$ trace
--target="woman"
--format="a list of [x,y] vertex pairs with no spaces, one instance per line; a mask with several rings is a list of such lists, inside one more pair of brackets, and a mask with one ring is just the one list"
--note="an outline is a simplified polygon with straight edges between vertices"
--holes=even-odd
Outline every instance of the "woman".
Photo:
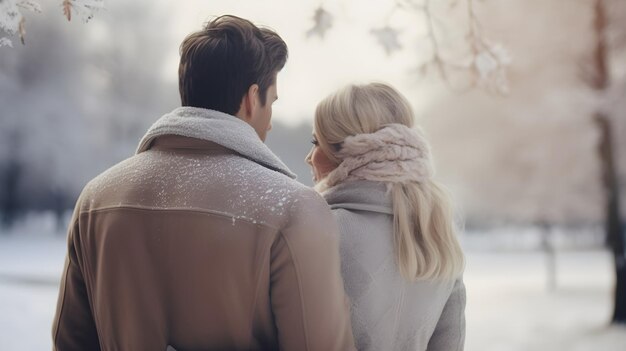
[[360,86],[351,85],[326,98],[316,107],[313,146],[305,161],[312,167],[317,190],[321,192],[331,207],[339,224],[341,235],[340,243],[345,289],[351,301],[352,326],[358,350],[463,350],[465,330],[465,290],[461,277],[464,263],[463,254],[457,240],[451,207],[443,189],[433,179],[433,169],[428,143],[414,125],[414,117],[408,101],[391,86],[376,83]]

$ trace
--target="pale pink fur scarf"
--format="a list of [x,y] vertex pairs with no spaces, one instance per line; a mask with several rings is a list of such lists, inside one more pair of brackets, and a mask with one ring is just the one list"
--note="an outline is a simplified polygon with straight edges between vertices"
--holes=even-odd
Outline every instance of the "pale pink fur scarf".
[[434,172],[431,159],[430,147],[419,129],[412,128],[399,124],[390,124],[373,133],[351,136],[346,138],[335,156],[342,161],[338,167],[327,175],[323,182],[322,188],[328,188],[345,181],[358,180],[367,180],[394,183],[421,182],[431,178]]

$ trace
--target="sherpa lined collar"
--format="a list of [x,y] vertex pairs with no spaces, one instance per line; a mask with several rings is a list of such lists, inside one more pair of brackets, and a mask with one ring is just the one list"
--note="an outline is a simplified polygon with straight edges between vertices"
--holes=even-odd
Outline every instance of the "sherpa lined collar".
[[142,139],[135,153],[140,153],[149,149],[156,138],[165,135],[176,135],[199,139],[213,142],[238,153],[247,158],[268,168],[284,174],[295,180],[295,174],[261,141],[256,132],[249,124],[234,116],[213,110],[191,107],[180,107],[163,116],[152,125]]
[[321,193],[332,209],[342,209],[366,211],[388,214],[393,215],[391,197],[388,191],[388,185],[382,182],[363,180],[357,180],[353,181],[346,181],[336,185]]

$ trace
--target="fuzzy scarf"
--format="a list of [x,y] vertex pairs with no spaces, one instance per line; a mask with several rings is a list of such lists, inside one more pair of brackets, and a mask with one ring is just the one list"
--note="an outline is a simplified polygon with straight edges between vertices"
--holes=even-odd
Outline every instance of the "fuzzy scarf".
[[234,116],[213,110],[191,107],[180,107],[163,116],[152,125],[142,139],[137,149],[137,153],[148,150],[156,138],[163,135],[176,135],[210,141],[232,150],[249,159],[271,169],[295,179],[296,177],[282,161],[261,141],[256,132],[249,124]]
[[390,124],[373,133],[356,135],[347,137],[341,145],[341,149],[334,155],[342,161],[338,167],[327,175],[321,190],[329,188],[344,181],[365,180],[393,183],[422,182],[431,178],[434,174],[429,146],[421,131],[399,124]]

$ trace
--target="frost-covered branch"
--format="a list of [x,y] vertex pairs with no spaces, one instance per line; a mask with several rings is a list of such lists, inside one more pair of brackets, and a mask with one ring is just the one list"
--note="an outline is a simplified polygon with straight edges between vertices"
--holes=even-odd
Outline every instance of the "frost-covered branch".
[[[18,34],[23,45],[25,42],[25,19],[20,10],[28,10],[36,12],[41,12],[41,8],[39,4],[33,1],[27,0],[0,0],[0,30],[10,35],[14,35]],[[7,37],[0,37],[0,46],[8,46],[12,47],[12,43]]]
[[[426,31],[425,39],[429,44],[431,48],[429,59],[418,65],[419,71],[425,74],[432,67],[446,84],[454,91],[464,91],[477,87],[496,93],[505,94],[508,90],[506,73],[511,60],[507,52],[502,45],[492,43],[483,36],[480,22],[475,9],[475,0],[464,0],[466,11],[467,26],[464,44],[466,54],[461,58],[455,58],[447,57],[445,48],[447,43],[439,38],[438,33],[444,23],[433,9],[434,2],[430,0],[392,0],[393,4],[390,11],[384,18],[381,26],[374,27],[369,31],[389,56],[397,51],[402,50],[401,31],[395,27],[392,19],[395,14],[402,12],[419,18],[425,23]],[[322,38],[332,27],[334,18],[332,14],[321,5],[313,16],[314,26],[308,31],[307,36],[317,35]],[[460,7],[461,0],[450,0],[448,11],[454,11]],[[470,76],[462,86],[455,82],[456,76]]]
[[[432,59],[430,60],[430,64],[434,65],[437,69],[441,78],[452,88],[455,89],[448,76],[446,66],[451,65],[442,56],[442,54],[435,30],[435,18],[431,10],[431,5],[430,0],[424,0],[423,6],[415,7],[417,10],[421,10],[425,17],[427,25],[427,35],[432,48]],[[428,61],[425,65],[429,65]]]
[[62,2],[63,14],[70,22],[72,17],[72,12],[76,13],[85,23],[92,19],[96,12],[104,8],[104,0],[65,0]]
[[[424,0],[423,4],[414,4],[413,8],[423,14],[427,29],[427,36],[432,49],[431,59],[422,64],[421,71],[426,72],[430,66],[434,67],[444,82],[454,91],[466,91],[478,87],[495,93],[504,94],[508,92],[506,70],[511,60],[506,50],[500,44],[491,44],[482,33],[480,21],[476,13],[473,0],[465,0],[467,11],[467,29],[466,42],[468,46],[468,54],[466,58],[459,60],[446,58],[437,36],[437,15],[432,11],[431,0]],[[462,87],[452,82],[451,74],[452,70],[459,73],[466,71],[470,76],[469,81]],[[455,0],[450,3],[450,10],[457,8],[460,0]]]
[[[22,11],[23,10],[39,13],[42,13],[42,7],[37,1],[31,0],[0,0],[0,30],[10,36],[18,35],[22,44],[25,44],[25,38],[26,30],[25,25],[26,21]],[[85,22],[89,21],[97,11],[104,8],[104,0],[63,0],[61,4],[64,16],[70,21],[72,17],[72,13],[76,14]],[[2,36],[0,39],[0,47],[4,46],[13,47],[12,41],[9,38]]]
[[510,56],[502,45],[489,43],[485,37],[481,32],[481,26],[474,7],[474,0],[467,0],[467,5],[469,30],[468,37],[468,41],[470,45],[473,65],[472,68],[475,73],[475,77],[478,77],[478,84],[500,93],[504,93],[508,92],[506,73],[507,68],[511,62]]
[[313,17],[314,23],[313,27],[307,31],[307,37],[316,36],[323,38],[327,30],[329,30],[333,25],[333,17],[331,13],[327,11],[321,6],[316,9]]

